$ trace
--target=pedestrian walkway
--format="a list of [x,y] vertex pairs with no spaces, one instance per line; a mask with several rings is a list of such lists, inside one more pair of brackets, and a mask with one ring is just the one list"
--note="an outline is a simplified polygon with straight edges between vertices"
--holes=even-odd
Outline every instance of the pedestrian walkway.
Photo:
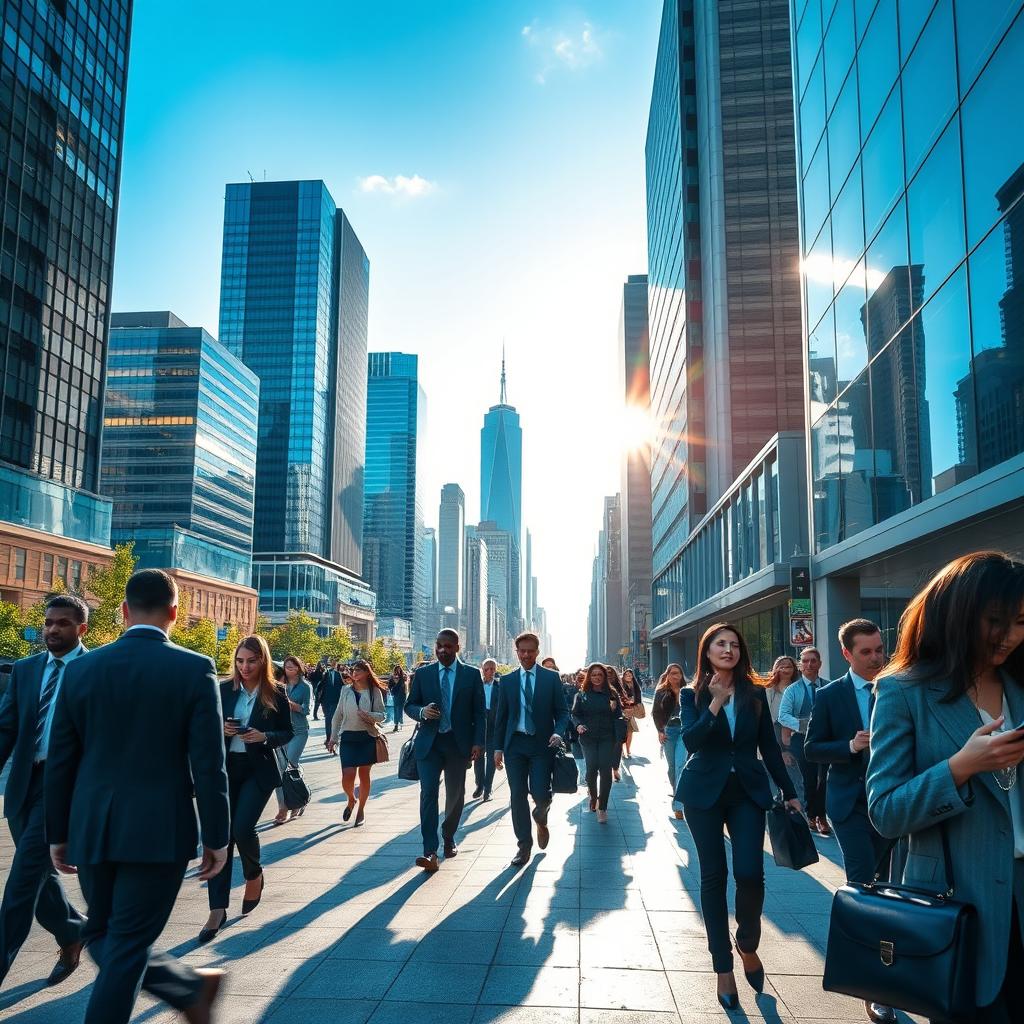
[[[303,764],[314,798],[303,817],[280,828],[262,828],[267,893],[251,918],[240,920],[238,875],[228,925],[207,947],[196,947],[195,936],[207,917],[206,889],[189,876],[160,944],[195,964],[223,966],[230,971],[217,1016],[218,1024],[492,1024],[707,1024],[728,1019],[718,1004],[700,917],[697,860],[686,826],[671,817],[666,776],[652,725],[647,719],[614,793],[606,826],[599,825],[583,797],[557,796],[551,814],[551,845],[520,873],[507,866],[516,849],[502,776],[490,803],[468,802],[457,856],[429,878],[412,865],[420,851],[417,785],[396,779],[398,744],[410,731],[391,736],[392,762],[375,771],[374,790],[362,828],[342,824],[339,762],[322,751],[322,724],[315,724]],[[761,953],[769,980],[757,1001],[736,966],[742,1007],[731,1020],[864,1022],[863,1003],[822,992],[821,977],[831,893],[841,881],[836,841],[818,839],[823,861],[803,873],[778,869],[766,853],[767,894]],[[0,993],[0,1018],[20,1024],[70,1024],[81,1019],[94,969],[87,957],[71,980],[52,990],[42,986],[56,956],[52,938],[36,926]],[[133,1020],[161,1024],[181,1019],[143,994]],[[5,881],[13,849],[4,828],[0,856]]]

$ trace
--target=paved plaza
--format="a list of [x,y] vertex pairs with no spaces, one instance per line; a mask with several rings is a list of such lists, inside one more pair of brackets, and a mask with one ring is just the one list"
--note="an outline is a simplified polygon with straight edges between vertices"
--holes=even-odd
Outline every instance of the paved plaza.
[[[161,944],[195,965],[221,965],[230,972],[217,1019],[220,1024],[492,1024],[661,1024],[722,1022],[699,912],[699,882],[695,852],[686,825],[671,818],[664,764],[650,720],[643,721],[635,758],[615,788],[607,826],[599,825],[582,795],[556,797],[551,816],[552,844],[519,873],[507,866],[516,849],[502,776],[490,803],[468,802],[458,856],[430,878],[412,864],[420,851],[417,785],[396,779],[398,736],[390,736],[393,761],[377,771],[364,826],[343,825],[338,760],[322,751],[323,723],[315,723],[303,763],[314,797],[303,818],[282,827],[261,827],[267,883],[264,901],[248,919],[239,919],[240,873],[237,865],[228,926],[205,948],[194,941],[208,914],[205,887],[188,876]],[[761,952],[768,976],[765,993],[756,999],[737,968],[741,1007],[732,1020],[863,1022],[863,1003],[822,992],[821,979],[831,893],[841,879],[836,841],[818,839],[822,861],[803,873],[777,869],[766,852],[767,894]],[[21,1024],[70,1024],[81,1019],[95,969],[88,957],[68,982],[51,990],[42,984],[56,957],[53,939],[36,926],[0,993],[0,1018]],[[133,1020],[162,1024],[181,1018],[142,994]],[[13,847],[6,827],[0,842],[0,877],[6,879]]]

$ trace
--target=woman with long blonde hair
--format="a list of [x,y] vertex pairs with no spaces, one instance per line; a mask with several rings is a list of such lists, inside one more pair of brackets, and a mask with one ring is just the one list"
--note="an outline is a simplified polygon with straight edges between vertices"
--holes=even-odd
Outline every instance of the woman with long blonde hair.
[[769,678],[766,681],[766,695],[776,733],[783,755],[783,759],[800,799],[804,800],[803,789],[803,775],[796,758],[790,750],[792,731],[779,723],[779,713],[784,692],[793,683],[800,679],[801,673],[795,659],[787,655],[781,655],[774,661]]
[[294,736],[288,701],[283,688],[275,679],[273,662],[266,641],[262,636],[252,635],[242,639],[235,651],[233,677],[220,684],[231,816],[231,833],[225,866],[208,884],[210,916],[199,937],[201,943],[211,940],[226,922],[230,894],[234,849],[236,845],[242,864],[245,888],[241,909],[243,915],[252,912],[260,902],[264,888],[264,877],[260,857],[260,845],[256,827],[274,790],[281,785],[281,774],[275,750],[289,742]]

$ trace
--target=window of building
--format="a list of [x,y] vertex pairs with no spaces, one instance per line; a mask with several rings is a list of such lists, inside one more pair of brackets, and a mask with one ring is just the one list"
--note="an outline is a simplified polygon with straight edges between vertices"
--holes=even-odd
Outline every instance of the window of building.
[[17,580],[24,580],[25,576],[26,560],[27,554],[25,549],[18,548],[14,548],[14,578]]

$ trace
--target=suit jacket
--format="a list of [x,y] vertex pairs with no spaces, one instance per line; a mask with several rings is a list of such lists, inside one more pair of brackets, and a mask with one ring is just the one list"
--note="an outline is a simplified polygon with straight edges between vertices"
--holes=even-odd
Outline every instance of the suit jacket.
[[35,738],[40,695],[49,653],[43,652],[19,660],[14,664],[8,688],[0,704],[0,773],[10,758],[11,768],[4,794],[4,816],[10,819],[16,818],[22,810],[27,797],[35,755]]
[[[950,847],[956,900],[973,904],[979,913],[976,1003],[985,1006],[997,997],[1005,974],[1013,900],[1024,907],[1024,886],[1019,869],[1015,871],[1014,841],[1009,798],[1021,799],[1020,780],[1008,795],[1000,789],[991,772],[982,772],[957,789],[947,762],[960,749],[982,722],[973,704],[965,694],[948,704],[941,701],[949,687],[948,679],[921,682],[893,676],[879,682],[872,722],[871,753],[867,776],[868,807],[872,821],[881,834],[891,838],[908,836],[903,882],[934,892],[946,890],[940,825],[945,828]],[[1004,691],[1013,724],[1024,720],[1024,690],[1004,673]]]
[[[536,736],[546,744],[552,735],[564,737],[569,725],[569,713],[560,676],[555,672],[538,665],[534,669],[533,719]],[[495,720],[495,745],[497,750],[505,751],[517,729],[521,707],[521,670],[517,668],[506,675],[497,678],[497,706]]]
[[769,809],[774,801],[768,772],[787,800],[796,797],[794,786],[782,758],[765,692],[760,688],[754,689],[753,700],[736,707],[735,735],[731,733],[724,708],[715,715],[710,710],[710,695],[705,691],[699,706],[694,689],[684,687],[680,692],[681,737],[689,755],[679,776],[677,791],[682,802],[698,809],[710,809],[719,798],[733,769],[747,794],[758,806]]
[[[330,669],[325,672],[321,686],[320,701],[323,707],[333,710],[337,707],[344,685],[340,671],[336,669]],[[327,716],[328,720],[332,716]]]
[[804,742],[804,755],[808,761],[828,764],[826,807],[829,817],[840,823],[849,818],[858,804],[866,801],[865,782],[869,755],[868,751],[851,753],[849,745],[855,734],[864,727],[852,677],[848,674],[817,690]]
[[228,845],[229,809],[220,700],[213,661],[176,645],[155,630],[130,631],[115,642],[77,658],[67,665],[55,708],[45,772],[46,831],[49,843],[68,843],[68,862],[79,865],[109,862],[176,863],[195,857],[198,837],[195,797],[204,845],[217,849]]
[[[450,716],[452,732],[460,752],[468,759],[474,746],[484,747],[486,735],[486,708],[481,675],[478,669],[456,659]],[[429,755],[438,734],[440,719],[425,719],[422,715],[424,707],[432,703],[441,708],[440,662],[434,662],[417,669],[412,679],[404,712],[420,723],[414,746],[415,757],[421,759]]]
[[[284,692],[281,688],[276,695],[276,705],[274,709],[266,708],[258,697],[254,703],[247,725],[265,734],[267,738],[265,744],[246,744],[246,754],[250,759],[258,784],[268,793],[281,785],[280,769],[274,749],[286,745],[294,736],[290,710]],[[221,703],[225,717],[231,717],[239,693],[231,679],[220,684]],[[224,735],[221,729],[222,743],[226,753],[232,738]]]
[[307,679],[303,678],[296,684],[292,690],[290,699],[301,706],[302,710],[298,711],[289,710],[293,730],[293,734],[309,733],[310,727],[308,716],[310,708],[311,694],[311,688]]

